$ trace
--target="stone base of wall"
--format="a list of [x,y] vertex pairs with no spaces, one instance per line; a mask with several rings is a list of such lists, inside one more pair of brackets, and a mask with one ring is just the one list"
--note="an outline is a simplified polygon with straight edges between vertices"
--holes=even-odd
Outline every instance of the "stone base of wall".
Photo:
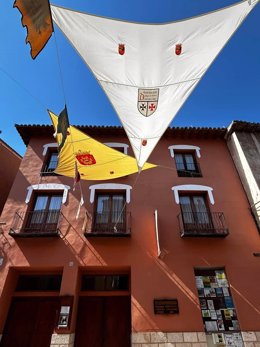
[[[211,336],[204,333],[206,332],[171,332],[140,332],[136,333],[132,333],[132,347],[211,347],[212,343],[208,337]],[[75,334],[53,334],[50,347],[73,347]],[[244,347],[260,347],[260,332],[245,331],[241,333],[244,345]],[[219,347],[221,346],[213,345],[215,347]],[[0,334],[0,342],[2,336]]]
[[[166,332],[168,333],[160,332],[140,332],[138,333],[132,333],[132,347],[220,347],[220,346],[213,344],[212,336],[209,334],[206,335],[205,332],[182,332],[174,333]],[[241,332],[242,340],[243,338],[244,347],[260,347],[260,332],[246,331],[248,332]],[[228,333],[232,335],[232,332]]]
[[132,347],[207,347],[206,336],[205,332],[194,332],[174,333],[166,332],[168,333],[160,332],[146,332],[142,333],[132,333]]
[[50,347],[73,347],[74,345],[74,340],[75,334],[53,334],[52,336],[51,343]]
[[245,347],[260,347],[260,330],[259,332],[245,331],[242,332],[242,336],[244,343]]

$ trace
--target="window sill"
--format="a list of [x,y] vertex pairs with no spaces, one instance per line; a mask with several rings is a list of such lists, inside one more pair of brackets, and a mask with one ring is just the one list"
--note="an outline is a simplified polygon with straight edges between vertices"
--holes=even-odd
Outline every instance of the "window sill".
[[43,176],[60,176],[60,175],[53,172],[41,172],[40,175]]
[[178,177],[202,177],[202,174],[200,172],[184,171],[177,170]]

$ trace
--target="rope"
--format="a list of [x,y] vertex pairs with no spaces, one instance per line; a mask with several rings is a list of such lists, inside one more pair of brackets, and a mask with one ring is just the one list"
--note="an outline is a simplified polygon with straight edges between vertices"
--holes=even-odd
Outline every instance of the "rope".
[[[56,35],[55,30],[54,33],[55,43],[57,58],[59,69],[59,73],[62,89],[62,91],[64,99],[66,110],[67,108],[67,106],[65,89],[62,72],[61,66],[61,62],[59,53]],[[80,200],[78,208],[76,215],[76,219],[78,219],[80,211],[81,205],[82,207],[84,203],[84,199],[82,190],[81,181],[79,181],[80,195]],[[71,141],[72,146],[73,150],[73,154],[75,155],[75,151],[74,142],[73,137],[72,132],[70,128],[70,120],[69,122],[69,126]],[[79,172],[77,167],[77,163],[75,159],[75,175],[74,180],[76,179],[77,171]],[[69,143],[69,142],[70,141],[66,142]],[[68,114],[68,109],[67,112]]]
[[22,89],[32,98],[46,111],[47,107],[43,104],[41,100],[39,99],[34,95],[26,88],[16,79],[12,76],[6,71],[1,67],[0,66],[0,70],[11,80],[16,84]]
[[65,90],[64,83],[62,75],[62,71],[61,67],[60,58],[58,47],[56,36],[55,30],[53,33],[55,43],[57,59],[59,70],[60,81],[61,83],[62,91],[65,105],[67,104],[66,101],[66,95]]

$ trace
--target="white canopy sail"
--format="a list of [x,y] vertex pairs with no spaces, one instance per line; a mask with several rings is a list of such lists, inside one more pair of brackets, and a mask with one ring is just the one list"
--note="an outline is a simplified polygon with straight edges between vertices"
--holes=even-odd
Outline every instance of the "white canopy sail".
[[114,107],[124,127],[133,148],[139,167],[143,166],[162,135],[183,104],[218,54],[230,38],[259,0],[246,0],[232,6],[213,12],[186,20],[163,24],[142,24],[109,19],[54,6],[51,6],[53,20],[72,44],[98,80]]

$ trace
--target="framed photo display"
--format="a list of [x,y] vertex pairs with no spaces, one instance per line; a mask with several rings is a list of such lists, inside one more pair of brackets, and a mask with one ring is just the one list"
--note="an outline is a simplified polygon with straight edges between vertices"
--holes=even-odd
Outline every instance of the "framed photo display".
[[195,269],[195,275],[196,285],[198,292],[202,318],[203,319],[204,327],[206,332],[236,332],[240,331],[239,323],[237,319],[236,309],[235,309],[228,282],[224,269],[214,269]]

